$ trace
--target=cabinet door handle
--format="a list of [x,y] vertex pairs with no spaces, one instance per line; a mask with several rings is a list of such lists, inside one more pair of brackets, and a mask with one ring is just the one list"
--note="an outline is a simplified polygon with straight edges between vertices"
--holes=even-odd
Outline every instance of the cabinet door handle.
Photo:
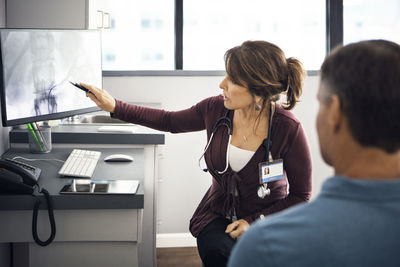
[[104,27],[102,28],[106,29],[110,29],[111,20],[110,18],[110,14],[107,12],[102,13],[105,15],[103,16],[107,16],[106,22],[107,20],[107,26],[103,25]]
[[[99,29],[103,28],[104,24],[104,15],[103,11],[99,10],[97,10],[97,21],[96,26],[97,24],[97,29]],[[101,18],[101,25],[99,25],[99,15]]]

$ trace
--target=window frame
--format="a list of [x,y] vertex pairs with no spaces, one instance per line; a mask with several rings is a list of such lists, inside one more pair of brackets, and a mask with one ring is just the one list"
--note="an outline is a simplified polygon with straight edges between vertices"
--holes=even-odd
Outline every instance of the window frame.
[[[103,77],[130,76],[225,76],[225,71],[221,70],[216,71],[202,70],[197,71],[189,70],[183,70],[183,0],[175,0],[175,37],[175,70],[141,70],[119,71],[115,70],[103,71]],[[343,44],[343,0],[326,0],[326,54],[328,54],[335,46]],[[319,70],[307,70],[307,76],[318,76]]]

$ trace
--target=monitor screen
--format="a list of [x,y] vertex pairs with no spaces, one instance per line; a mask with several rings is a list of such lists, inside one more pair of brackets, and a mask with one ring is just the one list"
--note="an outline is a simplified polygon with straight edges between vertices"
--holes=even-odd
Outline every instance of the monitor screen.
[[1,104],[3,126],[9,126],[39,121],[58,119],[99,110],[95,104],[87,97],[83,91],[73,86],[70,82],[93,84],[101,89],[102,85],[101,44],[101,31],[93,30],[49,30],[15,29],[0,29],[1,64]]

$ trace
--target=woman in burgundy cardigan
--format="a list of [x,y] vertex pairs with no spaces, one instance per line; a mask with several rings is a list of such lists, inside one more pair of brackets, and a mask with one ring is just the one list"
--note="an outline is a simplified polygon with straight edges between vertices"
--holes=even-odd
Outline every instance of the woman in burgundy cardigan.
[[[301,124],[289,110],[293,108],[301,95],[304,72],[300,62],[293,58],[286,59],[281,49],[275,45],[264,41],[248,41],[229,50],[225,53],[226,76],[220,84],[224,94],[208,98],[185,110],[174,112],[148,108],[127,104],[115,99],[105,91],[92,86],[83,84],[90,92],[86,94],[101,108],[111,113],[113,117],[159,130],[176,133],[206,130],[208,141],[204,156],[207,168],[213,178],[212,183],[195,212],[190,222],[190,231],[197,239],[199,253],[205,266],[225,266],[231,250],[237,238],[257,219],[309,200],[311,193],[311,162],[309,150]],[[262,184],[265,175],[262,170],[270,163],[282,159],[283,165],[281,179]],[[286,95],[286,103],[282,106],[276,103],[281,93]],[[213,129],[221,117],[217,128]],[[269,168],[271,174],[273,169],[271,164]]]

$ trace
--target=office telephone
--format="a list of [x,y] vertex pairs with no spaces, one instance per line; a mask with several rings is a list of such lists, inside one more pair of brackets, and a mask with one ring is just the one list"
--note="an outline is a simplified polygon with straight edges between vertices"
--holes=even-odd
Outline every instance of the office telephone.
[[23,194],[32,194],[34,191],[34,187],[37,183],[37,179],[39,178],[40,174],[40,169],[29,165],[24,163],[9,159],[0,159],[0,193]]
[[[32,229],[32,235],[35,242],[39,245],[46,246],[54,240],[56,232],[56,228],[52,204],[49,192],[45,189],[39,187],[37,180],[40,175],[40,169],[18,161],[7,159],[0,159],[0,194],[28,194],[34,196],[36,199],[33,210]],[[51,229],[50,237],[45,241],[40,240],[37,233],[37,221],[39,206],[41,205],[41,201],[35,193],[36,188],[39,193],[43,194],[47,203],[49,217]]]

